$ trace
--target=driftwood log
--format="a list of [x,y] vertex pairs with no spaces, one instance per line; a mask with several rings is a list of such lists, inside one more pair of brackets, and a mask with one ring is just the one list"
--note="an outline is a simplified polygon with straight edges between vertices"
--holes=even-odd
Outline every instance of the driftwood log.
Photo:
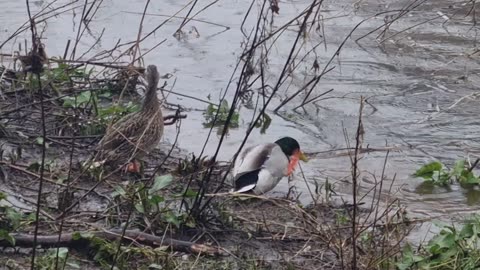
[[[154,247],[165,246],[169,247],[172,251],[178,251],[190,253],[215,256],[220,255],[225,255],[225,252],[220,248],[207,245],[193,243],[193,242],[178,240],[167,237],[160,237],[145,233],[131,230],[126,230],[125,234],[122,240],[123,242],[139,244]],[[93,231],[71,232],[62,234],[59,240],[58,234],[50,235],[37,235],[37,245],[44,248],[67,247],[77,249],[86,248],[84,247],[90,243],[88,237],[77,239],[73,236],[76,234],[92,236],[111,241],[118,241],[122,234],[121,230],[108,230],[103,231]],[[15,246],[5,240],[0,240],[0,247],[16,247],[33,248],[34,238],[33,234],[11,233],[10,235],[15,239]]]

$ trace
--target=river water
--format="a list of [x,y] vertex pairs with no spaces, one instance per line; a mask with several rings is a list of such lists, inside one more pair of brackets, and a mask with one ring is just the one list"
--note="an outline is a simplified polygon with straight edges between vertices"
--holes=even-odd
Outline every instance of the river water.
[[[367,98],[364,110],[364,144],[374,148],[392,147],[386,166],[387,188],[395,174],[392,190],[413,216],[454,219],[479,210],[480,190],[463,190],[454,184],[450,189],[434,188],[422,188],[420,179],[412,178],[412,173],[424,163],[436,159],[451,165],[456,159],[468,157],[473,161],[479,156],[479,119],[480,107],[476,98],[479,66],[478,54],[474,54],[478,28],[473,26],[472,15],[466,16],[471,6],[454,1],[372,1],[324,1],[321,15],[323,22],[322,31],[313,31],[306,39],[307,46],[303,52],[324,41],[315,51],[321,70],[354,27],[364,19],[371,18],[361,24],[332,63],[335,68],[322,78],[313,95],[333,89],[323,100],[307,105],[304,110],[292,111],[302,99],[295,99],[282,108],[279,115],[268,112],[273,122],[264,135],[256,128],[247,143],[269,142],[286,135],[296,138],[306,153],[311,153],[311,161],[301,166],[310,185],[315,181],[321,185],[327,178],[334,183],[338,194],[348,198],[350,187],[350,159],[345,155],[323,152],[347,147],[344,128],[352,145],[358,119],[360,96]],[[193,13],[213,3],[199,14],[183,28],[185,35],[180,40],[172,36],[182,23],[182,18],[172,18],[140,46],[143,53],[165,39],[163,43],[145,56],[145,64],[156,64],[162,74],[171,73],[172,77],[166,80],[172,91],[217,103],[221,92],[225,90],[246,39],[239,28],[251,2],[243,0],[224,1],[199,1]],[[135,40],[146,1],[105,0],[79,43],[77,56],[92,46],[104,30],[102,38],[83,59],[87,59],[100,51],[112,48],[120,38],[122,42]],[[183,121],[178,143],[180,147],[199,154],[208,135],[208,129],[204,128],[202,111],[206,109],[207,103],[176,95],[170,94],[167,101],[189,108],[188,118]],[[68,39],[75,40],[83,2],[76,2],[67,8],[78,7],[49,19],[44,29],[43,35],[49,57],[63,55]],[[186,16],[191,1],[151,1],[145,20],[143,33],[148,32],[174,14],[179,17]],[[2,42],[27,20],[25,2],[0,0],[0,41]],[[289,27],[273,45],[266,76],[270,84],[274,83],[289,53],[299,27]],[[223,160],[229,160],[238,148],[254,111],[244,106],[240,110],[240,128],[230,130],[219,157]],[[380,177],[386,151],[375,151],[363,155],[360,164],[364,191],[374,184],[370,172]],[[280,100],[294,92],[311,78],[314,54],[310,53],[304,60],[304,65],[290,79],[288,89],[281,89],[271,108],[279,104]],[[271,27],[275,29],[304,10],[311,1],[280,1],[280,11]],[[399,12],[386,13],[373,17],[376,13],[401,9],[412,3],[424,3],[391,25],[382,37],[377,32],[355,41],[383,23]],[[1,47],[1,53],[10,53],[29,37],[28,32]],[[307,203],[310,197],[301,175],[297,172],[293,183],[302,194],[302,199]],[[252,13],[246,21],[246,30],[255,23],[260,4],[253,4]],[[208,142],[205,154],[213,155],[219,139],[215,133]],[[51,1],[31,1],[33,13],[47,6]],[[173,128],[167,128],[164,138],[165,142],[173,142],[177,131]],[[286,180],[273,191],[283,194],[289,185]],[[227,93],[227,100],[231,100],[234,91],[232,86]],[[61,6],[69,1],[58,1],[52,6]]]

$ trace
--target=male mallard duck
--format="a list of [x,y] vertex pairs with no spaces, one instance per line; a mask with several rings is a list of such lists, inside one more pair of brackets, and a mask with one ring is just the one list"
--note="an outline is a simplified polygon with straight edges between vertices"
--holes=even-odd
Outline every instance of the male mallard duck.
[[[156,65],[148,65],[146,74],[147,88],[143,104],[140,111],[126,115],[110,127],[100,142],[97,149],[98,153],[96,160],[102,160],[109,164],[118,165],[122,165],[134,159],[142,156],[158,144],[163,134],[164,122],[160,104],[156,91],[160,77]],[[138,172],[139,170],[137,163],[132,164],[127,167],[129,171]]]
[[241,152],[235,163],[233,172],[235,184],[234,192],[243,192],[252,191],[257,195],[262,194],[271,190],[275,187],[284,176],[289,176],[293,171],[299,160],[307,161],[306,157],[300,150],[299,143],[294,139],[290,137],[285,137],[278,140],[274,143],[261,144],[256,146],[250,147]]

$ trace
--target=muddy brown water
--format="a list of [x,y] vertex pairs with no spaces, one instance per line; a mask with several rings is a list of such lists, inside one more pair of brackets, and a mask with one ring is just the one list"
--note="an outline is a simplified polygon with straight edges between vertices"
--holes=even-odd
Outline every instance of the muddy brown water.
[[[356,39],[384,23],[385,15],[378,16],[363,23],[347,42],[339,55],[331,64],[336,68],[324,77],[313,95],[335,89],[323,99],[296,112],[291,111],[301,100],[295,99],[284,107],[279,116],[269,112],[274,121],[264,135],[257,128],[250,137],[249,143],[269,142],[286,135],[297,138],[306,153],[314,153],[346,147],[343,127],[353,139],[358,117],[359,97],[368,97],[364,112],[365,144],[376,148],[393,147],[399,150],[390,152],[386,168],[387,183],[396,175],[393,189],[412,215],[418,217],[439,217],[445,220],[454,220],[479,210],[480,191],[463,189],[455,185],[451,189],[433,188],[422,188],[420,180],[410,176],[421,164],[436,159],[450,165],[457,159],[467,157],[473,160],[479,156],[479,119],[480,107],[476,98],[480,66],[477,55],[469,55],[475,51],[477,28],[472,26],[472,16],[465,16],[469,7],[455,1],[431,0],[392,24],[386,34],[376,39],[378,32],[368,36],[355,43]],[[141,45],[143,53],[162,40],[167,40],[145,57],[146,64],[157,64],[161,73],[174,75],[166,82],[175,92],[217,102],[229,79],[240,54],[244,37],[240,30],[242,19],[249,7],[251,1],[238,0],[234,1],[218,1],[194,18],[218,25],[192,20],[184,27],[185,36],[180,40],[172,36],[182,23],[181,19],[172,19]],[[299,59],[309,49],[325,39],[327,44],[319,46],[316,52],[321,69],[356,24],[376,13],[405,7],[410,1],[324,1],[321,17],[324,21],[324,33],[314,31],[308,36],[306,49],[301,51]],[[105,27],[103,38],[84,59],[113,46],[118,40],[129,41],[136,37],[145,1],[105,0],[78,46],[77,57],[92,45]],[[312,154],[311,162],[301,165],[310,184],[316,181],[321,185],[327,178],[335,183],[338,194],[348,199],[350,193],[350,164],[347,155]],[[189,108],[188,118],[182,121],[179,146],[191,152],[200,153],[209,130],[203,127],[203,111],[208,104],[192,99],[170,94],[167,101]],[[50,19],[43,35],[49,56],[62,56],[68,39],[75,40],[82,3],[76,3],[80,7]],[[26,21],[25,3],[21,1],[0,1],[0,42],[12,34],[17,27]],[[185,16],[190,6],[183,9],[190,1],[151,1],[148,13],[162,16],[147,15],[143,32],[149,31],[179,10],[178,16]],[[267,78],[273,85],[286,59],[298,28],[290,27],[277,41],[270,56]],[[241,107],[240,128],[231,130],[221,150],[220,159],[229,160],[238,148],[253,112],[250,108]],[[271,108],[275,107],[285,96],[294,92],[312,77],[313,54],[307,57],[291,79],[289,89],[281,89]],[[374,184],[368,172],[380,175],[386,152],[379,151],[365,154],[361,162],[362,185],[366,190]],[[300,13],[310,1],[280,1],[280,14],[275,17],[274,29]],[[310,197],[300,173],[296,173],[293,183],[301,193],[303,201],[308,203]],[[18,47],[17,43],[29,38],[28,33],[1,47],[1,53],[9,53]],[[213,155],[220,137],[213,133],[206,147],[206,155]],[[256,3],[245,27],[249,29],[255,22],[259,7]],[[31,1],[33,13],[47,6],[50,1]],[[289,184],[284,180],[271,194],[285,194]],[[173,142],[176,132],[172,127],[166,130],[164,141]],[[231,100],[234,90],[231,86],[226,99]],[[199,3],[196,11],[209,3]],[[67,1],[59,1],[54,6],[58,6]],[[412,27],[397,35],[392,35]]]

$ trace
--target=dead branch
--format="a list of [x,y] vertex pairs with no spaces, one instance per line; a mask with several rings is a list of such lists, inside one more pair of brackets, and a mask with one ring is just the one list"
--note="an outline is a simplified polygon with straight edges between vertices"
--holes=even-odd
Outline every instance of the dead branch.
[[[131,230],[126,230],[125,234],[122,241],[144,245],[153,247],[166,246],[175,251],[188,252],[188,253],[209,255],[212,256],[225,255],[225,252],[219,247],[214,247],[212,246],[174,239],[167,237],[160,237],[145,233]],[[89,232],[91,231],[63,233],[59,239],[58,234],[46,235],[37,235],[37,244],[45,248],[50,247],[60,247],[81,248],[89,243],[88,237],[77,239],[76,235],[81,234],[101,238],[110,241],[118,241],[121,235],[121,230],[111,230],[107,231],[101,231]],[[34,241],[34,235],[18,233],[9,234],[16,240],[14,245],[5,240],[0,240],[0,247],[24,247],[26,248],[33,247]]]
[[[164,124],[165,126],[170,125],[172,125],[177,122],[176,121],[180,119],[184,119],[187,118],[187,115],[176,113],[178,114],[172,115],[168,115],[164,117]],[[168,120],[172,120],[168,122],[165,121]]]

